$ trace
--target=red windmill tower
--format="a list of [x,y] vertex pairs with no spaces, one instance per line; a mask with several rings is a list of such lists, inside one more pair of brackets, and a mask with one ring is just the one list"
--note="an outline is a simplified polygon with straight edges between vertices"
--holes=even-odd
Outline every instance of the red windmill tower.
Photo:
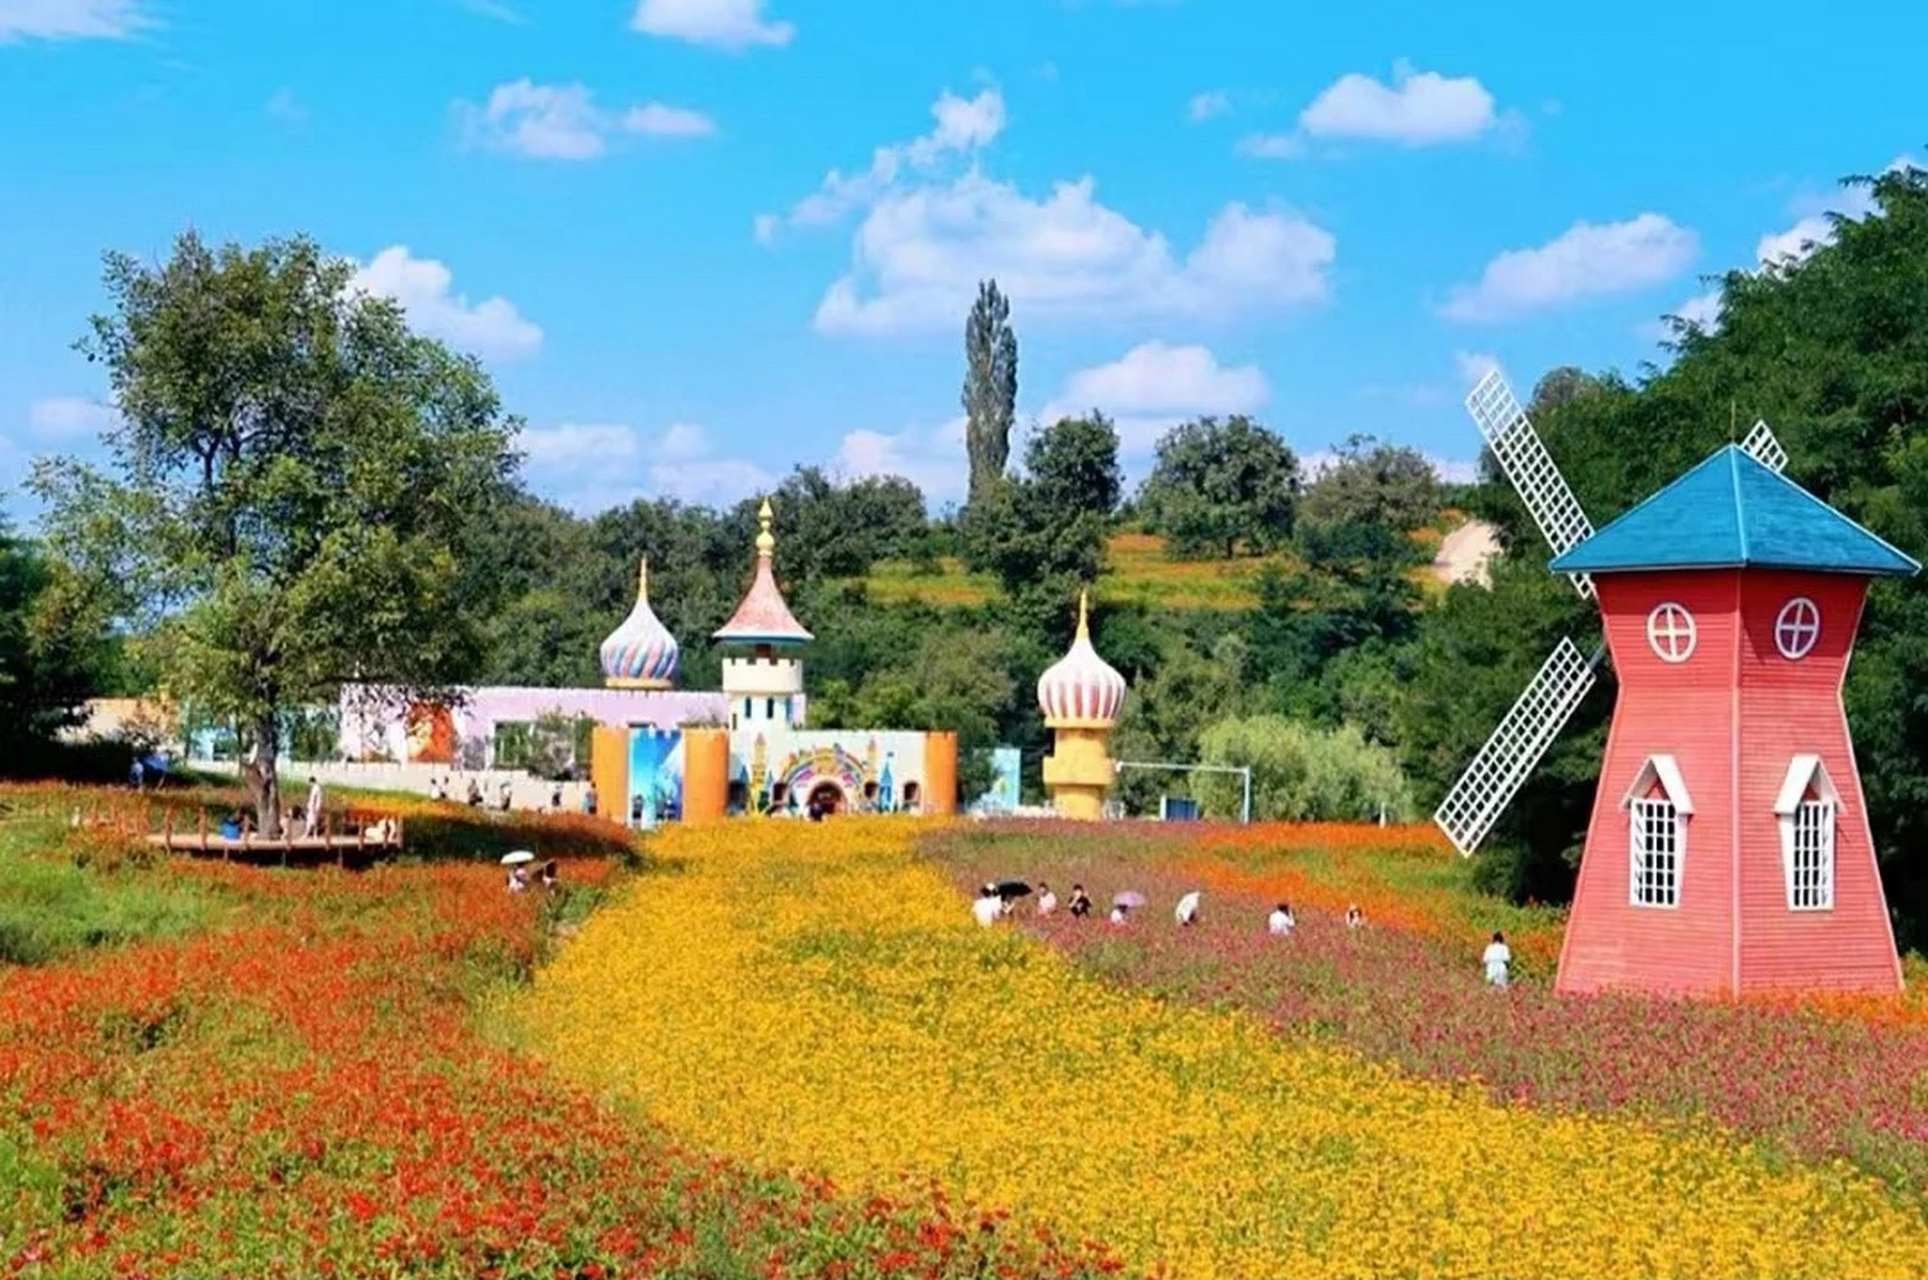
[[[1902,980],[1840,693],[1870,576],[1917,572],[1918,563],[1778,474],[1786,455],[1762,425],[1743,447],[1728,445],[1595,534],[1501,382],[1504,402],[1496,419],[1519,467],[1494,447],[1536,516],[1551,509],[1543,490],[1554,485],[1577,522],[1562,539],[1540,519],[1557,553],[1551,565],[1599,600],[1605,639],[1620,677],[1618,693],[1556,982],[1563,992],[1622,986],[1683,993],[1777,989],[1896,990]],[[1564,640],[1435,815],[1464,853],[1471,851],[1589,688],[1601,653],[1585,660]],[[1484,429],[1494,395],[1490,376],[1469,403]]]

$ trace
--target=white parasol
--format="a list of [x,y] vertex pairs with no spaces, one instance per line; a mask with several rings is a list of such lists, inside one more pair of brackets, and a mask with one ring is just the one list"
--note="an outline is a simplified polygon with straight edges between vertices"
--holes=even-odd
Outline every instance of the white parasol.
[[505,855],[499,860],[503,866],[514,866],[533,862],[538,859],[533,852],[525,850],[516,850]]

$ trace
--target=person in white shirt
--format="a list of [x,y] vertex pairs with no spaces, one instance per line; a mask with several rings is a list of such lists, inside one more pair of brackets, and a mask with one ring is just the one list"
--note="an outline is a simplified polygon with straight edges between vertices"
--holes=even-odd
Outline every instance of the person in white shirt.
[[978,924],[986,928],[992,927],[1003,913],[1003,904],[993,887],[987,885],[972,904],[972,912]]
[[1127,922],[1128,914],[1128,907],[1122,903],[1115,903],[1109,917],[1109,922],[1114,925],[1122,925]]
[[1199,917],[1199,912],[1202,895],[1200,891],[1194,890],[1184,895],[1178,902],[1175,909],[1175,920],[1181,926],[1190,926],[1196,923]]
[[1502,931],[1495,931],[1490,942],[1483,952],[1482,959],[1487,983],[1499,987],[1506,987],[1509,983],[1508,967],[1510,962],[1510,949],[1505,942]]
[[1363,913],[1356,903],[1348,906],[1345,916],[1345,925],[1350,930],[1359,930],[1363,925]]
[[1279,902],[1268,917],[1268,933],[1277,936],[1286,936],[1291,934],[1295,926],[1295,920],[1288,902]]
[[1058,902],[1056,895],[1049,888],[1045,882],[1040,881],[1038,885],[1038,895],[1036,907],[1037,913],[1040,917],[1050,916],[1055,912]]
[[323,809],[323,789],[317,778],[311,776],[305,811],[305,826],[307,835],[318,833]]

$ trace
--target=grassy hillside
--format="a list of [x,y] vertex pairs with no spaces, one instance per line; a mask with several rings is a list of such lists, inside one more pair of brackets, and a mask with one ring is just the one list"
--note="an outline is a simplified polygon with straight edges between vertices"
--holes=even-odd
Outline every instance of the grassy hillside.
[[[1162,536],[1138,531],[1122,531],[1111,534],[1096,594],[1101,602],[1185,609],[1245,609],[1256,605],[1258,576],[1269,563],[1289,568],[1293,558],[1285,554],[1189,560],[1169,557]],[[957,557],[943,557],[939,572],[921,571],[909,561],[881,561],[864,580],[870,600],[888,603],[920,603],[935,606],[970,606],[984,603],[997,593],[996,583],[989,575],[969,572]],[[1464,518],[1451,512],[1438,527],[1417,532],[1413,537],[1431,554],[1445,535]],[[1437,585],[1433,574],[1423,566],[1414,576],[1424,586]]]

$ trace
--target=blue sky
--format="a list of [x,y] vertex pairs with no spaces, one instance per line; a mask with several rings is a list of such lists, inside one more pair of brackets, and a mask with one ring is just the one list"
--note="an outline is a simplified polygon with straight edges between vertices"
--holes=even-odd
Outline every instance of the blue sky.
[[0,314],[0,488],[45,451],[87,452],[110,409],[101,377],[69,349],[100,302],[99,255],[108,247],[157,258],[188,224],[219,240],[305,231],[362,266],[360,285],[399,297],[418,326],[481,355],[525,433],[531,487],[582,511],[650,494],[729,502],[803,464],[909,474],[940,507],[961,491],[961,330],[977,277],[995,274],[1013,297],[1024,419],[1097,406],[1120,420],[1130,472],[1142,475],[1159,430],[1197,412],[1253,412],[1309,456],[1360,430],[1417,446],[1452,468],[1478,452],[1459,399],[1484,362],[1497,358],[1521,390],[1553,363],[1625,369],[1654,358],[1658,317],[1704,306],[1702,278],[1825,235],[1824,209],[1861,210],[1834,179],[1879,169],[1923,145],[1913,64],[1928,18],[1896,5],[1864,20],[1767,3],[1624,4],[1555,22],[1539,4],[1301,6],[1226,0],[980,0],[970,4],[783,0],[349,0],[316,6],[240,0],[0,0]]

